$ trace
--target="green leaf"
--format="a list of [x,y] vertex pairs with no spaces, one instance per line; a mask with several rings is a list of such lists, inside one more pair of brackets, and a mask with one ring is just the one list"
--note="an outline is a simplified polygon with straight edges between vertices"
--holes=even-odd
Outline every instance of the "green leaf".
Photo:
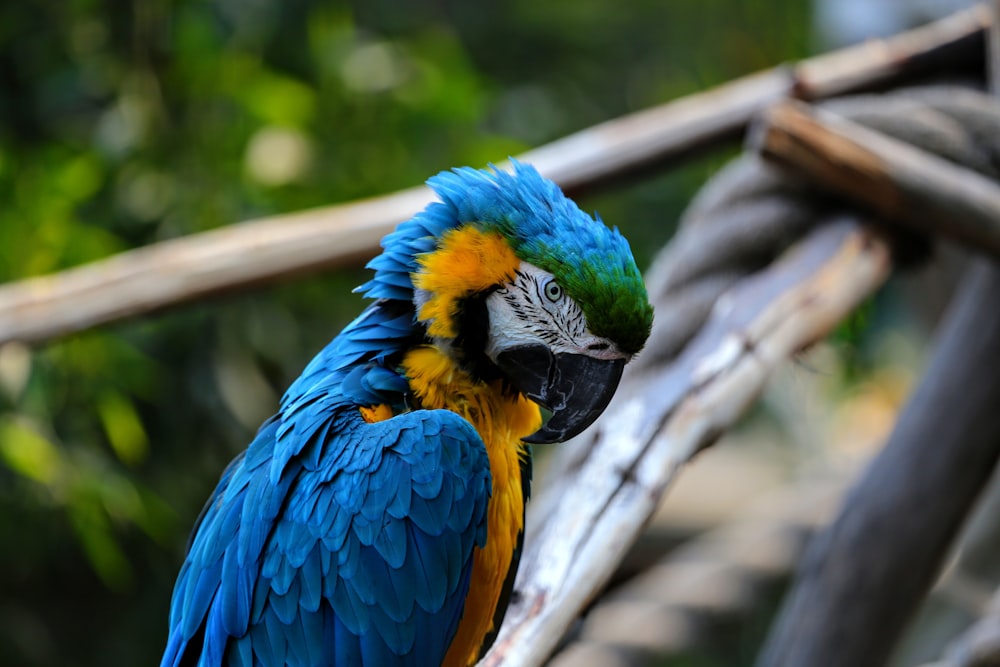
[[47,486],[53,485],[60,476],[64,463],[59,449],[36,428],[26,420],[8,416],[0,419],[0,456],[10,469],[25,477]]
[[135,465],[145,460],[149,451],[149,444],[147,435],[133,403],[125,395],[113,390],[107,390],[97,402],[97,409],[110,443],[119,459],[127,465]]
[[255,75],[249,84],[238,92],[240,98],[247,109],[266,124],[297,127],[301,127],[312,121],[316,111],[316,100],[314,90],[291,78],[262,70]]

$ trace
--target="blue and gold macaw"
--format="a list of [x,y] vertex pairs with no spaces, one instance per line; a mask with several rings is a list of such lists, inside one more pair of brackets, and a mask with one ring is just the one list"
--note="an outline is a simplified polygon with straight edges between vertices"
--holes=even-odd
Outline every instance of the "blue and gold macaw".
[[[557,443],[580,433],[604,410],[617,386],[625,363],[645,345],[653,315],[641,277],[625,238],[584,213],[530,166],[514,163],[512,173],[465,168],[440,174],[428,182],[440,199],[383,239],[383,252],[369,263],[375,277],[360,289],[375,301],[316,357],[284,395],[279,412],[262,426],[249,448],[230,464],[200,517],[174,590],[163,666],[277,665],[462,666],[473,664],[490,645],[504,615],[519,557],[530,478],[530,456],[525,443]],[[544,425],[539,405],[552,413]]]

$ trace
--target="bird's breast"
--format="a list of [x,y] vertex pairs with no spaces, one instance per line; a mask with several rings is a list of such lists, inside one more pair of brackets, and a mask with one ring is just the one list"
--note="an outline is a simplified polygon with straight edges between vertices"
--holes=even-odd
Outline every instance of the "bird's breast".
[[422,347],[409,352],[402,365],[422,408],[452,410],[470,421],[483,439],[490,465],[492,492],[487,512],[487,539],[484,546],[475,550],[469,589],[461,621],[443,664],[447,667],[459,667],[476,663],[484,639],[493,628],[493,621],[524,525],[525,490],[522,485],[522,459],[529,455],[520,440],[541,427],[539,406],[522,397],[503,392],[499,384],[481,383],[472,379],[442,352],[434,347]]

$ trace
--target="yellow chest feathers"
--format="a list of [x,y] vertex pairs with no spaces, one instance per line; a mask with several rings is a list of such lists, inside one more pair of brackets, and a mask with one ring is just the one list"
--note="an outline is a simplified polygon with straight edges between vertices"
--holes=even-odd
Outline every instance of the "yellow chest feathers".
[[474,425],[484,442],[490,466],[493,486],[487,517],[488,535],[485,547],[475,551],[470,587],[462,619],[444,663],[447,667],[470,665],[476,661],[483,638],[492,628],[492,621],[520,534],[523,530],[524,496],[521,481],[521,458],[526,455],[521,439],[538,430],[541,425],[540,413],[537,405],[520,396],[505,395],[498,383],[476,382],[439,349],[427,346],[410,351],[404,359],[403,367],[422,408],[447,409],[456,412]]

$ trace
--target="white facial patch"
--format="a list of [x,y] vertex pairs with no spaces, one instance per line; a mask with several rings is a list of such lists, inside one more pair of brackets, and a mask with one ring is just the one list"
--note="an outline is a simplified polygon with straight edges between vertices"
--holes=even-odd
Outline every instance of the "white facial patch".
[[584,354],[596,358],[611,359],[628,358],[612,342],[589,333],[586,318],[578,305],[569,297],[551,274],[529,263],[522,262],[512,282],[502,286],[487,297],[490,326],[486,354],[494,360],[499,351],[522,345],[543,343],[554,353]]

